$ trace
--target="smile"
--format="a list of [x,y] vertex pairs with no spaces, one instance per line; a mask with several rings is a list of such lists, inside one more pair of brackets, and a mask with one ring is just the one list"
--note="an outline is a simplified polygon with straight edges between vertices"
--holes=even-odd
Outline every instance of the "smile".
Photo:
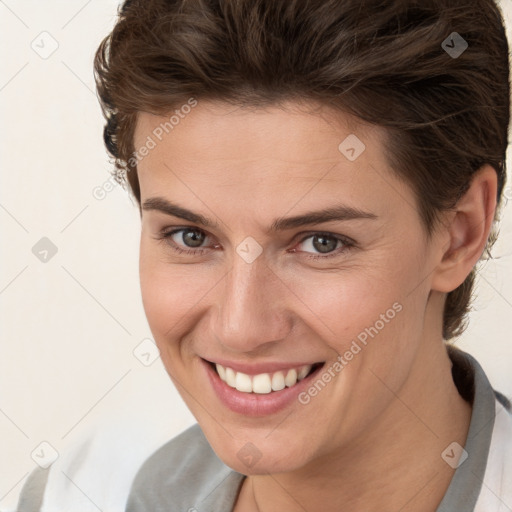
[[262,373],[252,376],[242,372],[237,372],[231,368],[223,366],[217,363],[215,366],[220,379],[232,388],[236,389],[241,392],[248,393],[266,394],[284,389],[286,387],[291,388],[299,381],[305,378],[312,370],[314,365],[304,365],[296,368],[270,373]]
[[206,376],[217,398],[221,404],[234,412],[245,416],[260,417],[280,412],[299,403],[297,399],[300,393],[307,389],[311,382],[320,371],[326,362],[310,364],[300,364],[295,366],[283,364],[255,364],[251,365],[233,364],[238,368],[233,368],[225,361],[221,364],[201,359]]

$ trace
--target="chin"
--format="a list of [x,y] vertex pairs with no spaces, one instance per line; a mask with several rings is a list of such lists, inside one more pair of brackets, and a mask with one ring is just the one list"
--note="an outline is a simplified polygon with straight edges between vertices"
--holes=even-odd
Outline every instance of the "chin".
[[207,435],[208,442],[216,454],[227,466],[244,475],[260,475],[290,472],[300,468],[307,464],[310,457],[304,450],[304,443],[296,442],[294,446],[289,443],[284,443],[277,439],[273,441],[264,438],[250,441],[251,436],[246,433],[239,439],[234,439],[225,434],[221,439],[212,439]]
[[[240,473],[249,476],[285,473],[293,471],[303,466],[306,462],[297,460],[283,460],[279,454],[272,454],[272,456],[264,456],[253,465],[251,466],[240,461],[236,454],[230,454],[226,457],[219,457],[227,466]],[[283,455],[283,457],[290,458],[294,458],[288,453]]]

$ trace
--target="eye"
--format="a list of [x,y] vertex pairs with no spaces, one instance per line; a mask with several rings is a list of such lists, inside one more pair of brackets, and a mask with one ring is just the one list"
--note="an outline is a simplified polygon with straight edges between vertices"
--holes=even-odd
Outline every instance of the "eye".
[[197,228],[188,227],[161,232],[157,239],[166,241],[170,246],[174,250],[178,253],[189,254],[194,254],[198,255],[204,253],[206,249],[200,248],[201,245],[208,236],[201,230]]
[[306,258],[315,260],[331,258],[332,257],[339,256],[350,248],[354,246],[354,242],[347,238],[329,233],[321,233],[317,233],[311,234],[301,240],[299,244],[303,244],[307,254],[309,248],[314,251],[318,251],[321,254],[305,255]]
[[[345,252],[355,245],[353,241],[343,236],[320,232],[315,232],[305,237],[303,237],[299,243],[304,245],[305,250],[297,251],[294,249],[290,252],[298,252],[303,253],[306,259],[320,260],[338,256]],[[208,237],[202,229],[191,227],[186,227],[167,231],[163,230],[156,238],[167,242],[171,249],[180,254],[194,255],[198,256],[204,254],[209,249],[201,246]],[[318,251],[320,254],[309,254],[309,250]]]

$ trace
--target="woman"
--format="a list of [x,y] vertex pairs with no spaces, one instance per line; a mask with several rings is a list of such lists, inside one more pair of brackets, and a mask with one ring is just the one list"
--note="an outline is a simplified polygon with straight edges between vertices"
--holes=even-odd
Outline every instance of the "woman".
[[[411,510],[418,512],[512,510],[512,420],[508,399],[493,390],[478,361],[450,344],[464,329],[477,262],[493,241],[493,225],[503,195],[510,103],[508,47],[500,11],[492,0],[468,0],[404,2],[232,0],[208,1],[125,1],[114,31],[100,44],[95,61],[97,87],[107,122],[104,135],[121,183],[127,182],[141,212],[140,280],[145,312],[167,372],[198,422],[144,461],[126,497],[126,512],[165,510],[221,512]],[[42,500],[45,479],[35,472],[21,494],[20,511]]]

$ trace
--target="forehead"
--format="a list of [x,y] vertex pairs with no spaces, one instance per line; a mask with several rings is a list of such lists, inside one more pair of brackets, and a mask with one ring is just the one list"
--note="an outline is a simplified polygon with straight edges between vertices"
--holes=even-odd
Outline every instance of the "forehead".
[[335,195],[346,202],[361,201],[367,206],[382,206],[398,199],[411,201],[410,190],[394,177],[385,159],[386,132],[382,128],[363,124],[354,117],[317,104],[290,103],[262,108],[243,108],[219,102],[198,101],[193,108],[177,108],[165,115],[139,114],[134,139],[136,152],[145,154],[137,163],[142,198],[174,192],[185,193],[197,204],[193,191],[204,194],[219,194],[236,192],[238,197],[243,197],[246,205],[262,208],[273,205],[277,199],[290,205],[300,200],[305,208],[308,202],[317,205],[320,195],[324,197]]
[[[144,112],[138,114],[134,140],[136,148],[142,148],[150,136],[160,148],[171,146],[190,156],[214,158],[259,158],[272,157],[276,159],[283,157],[291,161],[303,162],[323,158],[340,158],[339,145],[347,135],[358,135],[376,149],[385,137],[385,131],[379,127],[366,125],[352,116],[313,102],[295,102],[289,101],[263,108],[235,106],[222,102],[200,100],[192,107],[184,104],[165,115],[154,115]],[[265,151],[261,153],[263,143]]]

